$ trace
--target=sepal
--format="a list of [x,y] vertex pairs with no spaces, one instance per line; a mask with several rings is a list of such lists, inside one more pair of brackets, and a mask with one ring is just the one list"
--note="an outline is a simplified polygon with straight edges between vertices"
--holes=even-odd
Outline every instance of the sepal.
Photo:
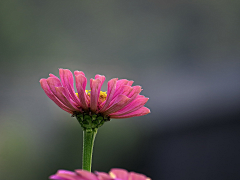
[[74,115],[77,119],[81,126],[82,126],[83,130],[94,130],[94,131],[96,130],[103,125],[106,121],[110,121],[110,118],[108,116],[104,116],[101,114],[82,113],[77,113],[79,114],[74,114]]

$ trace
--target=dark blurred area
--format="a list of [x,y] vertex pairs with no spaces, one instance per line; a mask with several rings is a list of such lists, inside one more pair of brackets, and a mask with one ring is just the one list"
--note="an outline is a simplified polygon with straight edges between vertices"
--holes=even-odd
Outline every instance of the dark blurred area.
[[151,109],[151,114],[141,117],[112,120],[99,129],[95,145],[93,159],[93,171],[109,171],[113,166],[145,174],[155,180],[185,180],[240,179],[240,117],[239,113],[240,97],[240,0],[226,1],[189,1],[185,0],[173,1],[142,0],[136,1],[86,1],[38,0],[14,1],[1,0],[0,5],[0,98],[0,179],[17,180],[15,179],[34,180],[46,179],[60,169],[72,170],[81,168],[82,130],[76,119],[60,109],[46,96],[39,83],[40,78],[47,78],[49,73],[58,74],[58,68],[84,71],[88,79],[93,78],[96,73],[106,75],[106,81],[103,86],[103,90],[107,90],[107,81],[115,77],[135,80],[134,85],[141,85],[143,89],[142,94],[150,98],[146,106]]

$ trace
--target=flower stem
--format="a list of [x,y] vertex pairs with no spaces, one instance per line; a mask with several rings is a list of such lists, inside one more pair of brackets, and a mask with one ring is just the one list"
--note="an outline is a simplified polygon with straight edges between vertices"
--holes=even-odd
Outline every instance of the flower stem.
[[82,163],[82,169],[91,172],[92,156],[94,143],[95,137],[97,133],[97,129],[85,129],[83,132],[83,146]]

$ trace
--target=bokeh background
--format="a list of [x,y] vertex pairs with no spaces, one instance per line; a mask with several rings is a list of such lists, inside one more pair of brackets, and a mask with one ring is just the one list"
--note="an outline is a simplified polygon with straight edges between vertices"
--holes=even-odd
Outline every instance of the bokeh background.
[[[103,1],[21,0],[0,0],[0,6],[0,117],[0,179],[14,180],[19,179],[29,180],[33,179],[38,180],[47,179],[59,169],[73,170],[81,168],[82,130],[76,119],[60,109],[46,96],[39,83],[40,78],[47,78],[49,73],[58,74],[58,68],[84,71],[88,80],[98,73],[106,76],[106,80],[117,77],[135,80],[134,84],[143,86],[142,94],[150,98],[146,106],[151,109],[151,115],[119,120],[112,120],[99,129],[93,156],[93,170],[108,171],[115,166],[146,174],[154,180],[185,180],[240,179],[240,118],[239,114],[240,96],[240,1],[208,0],[191,1],[183,0],[173,0]],[[106,81],[102,88],[107,89]]]

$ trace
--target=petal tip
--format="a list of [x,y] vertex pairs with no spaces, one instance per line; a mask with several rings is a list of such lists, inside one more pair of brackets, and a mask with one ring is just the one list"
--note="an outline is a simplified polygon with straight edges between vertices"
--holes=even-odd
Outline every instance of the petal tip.
[[45,78],[42,78],[38,81],[41,83]]

